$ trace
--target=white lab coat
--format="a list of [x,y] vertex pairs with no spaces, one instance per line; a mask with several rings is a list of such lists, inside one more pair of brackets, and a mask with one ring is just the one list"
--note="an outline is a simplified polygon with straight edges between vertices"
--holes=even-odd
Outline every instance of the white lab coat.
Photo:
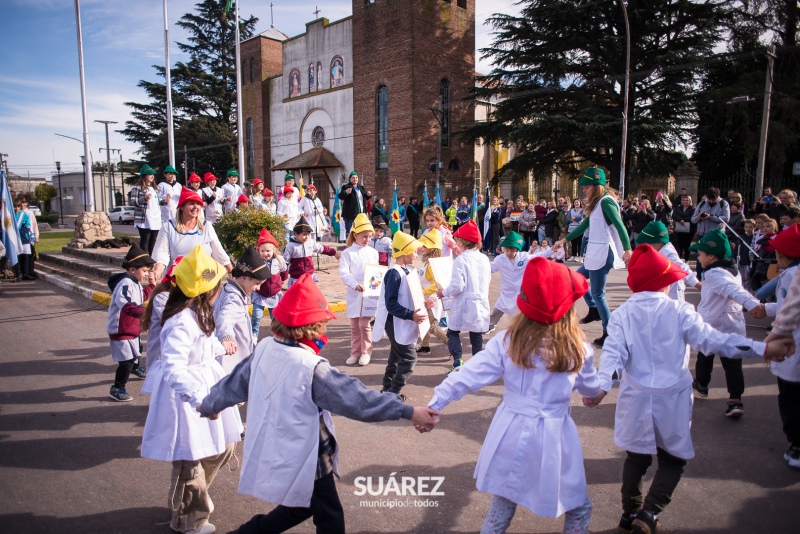
[[236,209],[237,205],[236,202],[243,192],[241,186],[237,183],[233,184],[227,183],[222,186],[223,202],[224,212],[227,213]]
[[195,408],[225,374],[215,357],[225,351],[214,335],[206,336],[197,324],[195,312],[187,308],[166,321],[161,332],[162,357],[161,376],[155,377],[149,410],[144,428],[141,451],[142,457],[165,461],[185,460],[194,461],[222,454],[228,444],[240,441],[243,429],[238,409],[234,407],[223,410],[218,420],[203,419]]
[[363,247],[357,244],[353,244],[342,252],[339,262],[339,274],[342,280],[347,287],[346,296],[347,314],[348,318],[357,318],[361,317],[361,313],[363,293],[355,290],[356,285],[364,285],[364,271],[365,265],[369,264],[378,265],[378,254],[376,250],[368,246]]
[[569,415],[572,391],[577,389],[583,396],[592,397],[599,393],[600,385],[593,363],[593,348],[584,343],[585,363],[577,373],[558,373],[548,371],[538,351],[532,357],[533,368],[526,369],[515,365],[508,355],[508,344],[504,330],[491,339],[484,350],[467,360],[458,373],[451,373],[435,390],[429,406],[441,411],[447,404],[502,378],[505,386],[502,402],[496,411],[480,453],[474,473],[478,490],[506,498],[527,508],[535,514],[547,517],[556,517],[585,503],[587,499],[585,472],[581,444],[575,424]]
[[748,312],[759,305],[759,301],[742,287],[741,277],[738,273],[734,276],[724,268],[716,267],[704,271],[700,302],[697,307],[697,311],[706,323],[722,332],[730,332],[745,335],[745,323],[742,311],[743,306]]
[[[402,319],[394,316],[389,317],[388,311],[386,307],[386,297],[385,293],[386,283],[381,285],[381,291],[378,304],[374,326],[372,330],[372,341],[375,343],[380,341],[385,332],[385,325],[388,318],[393,320],[394,333],[396,342],[402,345],[410,345],[415,343],[419,337],[419,327],[415,321]],[[400,305],[410,310],[415,310],[405,272],[401,266],[396,264],[389,269],[398,271],[401,277],[401,284],[399,288],[397,300]],[[413,266],[406,266],[409,270],[413,269]]]
[[453,297],[449,312],[448,329],[456,331],[485,332],[489,330],[490,311],[489,300],[489,287],[491,279],[491,264],[488,258],[477,250],[466,250],[454,260],[453,270],[450,285],[443,290],[443,297]]
[[215,335],[220,342],[225,338],[231,338],[237,344],[237,351],[233,354],[226,354],[218,355],[217,359],[226,373],[230,373],[237,364],[251,355],[256,345],[257,340],[253,337],[251,318],[248,312],[249,299],[239,285],[234,280],[230,280],[221,288],[220,293],[214,304]]
[[679,266],[687,274],[686,278],[678,281],[670,285],[669,293],[669,297],[680,301],[684,301],[685,283],[693,287],[697,285],[698,281],[696,275],[685,261],[681,259],[673,245],[671,243],[667,243],[658,251],[671,262]]
[[161,321],[164,308],[169,296],[169,290],[158,293],[154,298],[151,294],[152,309],[147,337],[146,364],[147,376],[140,391],[144,394],[151,394],[156,376],[161,377],[160,368],[162,364],[161,359],[161,341],[160,336],[162,329]]
[[213,199],[208,202],[205,208],[205,219],[213,223],[217,221],[218,218],[223,215],[223,192],[221,188],[217,187],[213,189],[209,187],[201,188],[203,198],[208,197]]
[[589,216],[591,232],[589,236],[584,259],[584,265],[586,270],[600,270],[605,266],[608,256],[608,250],[610,245],[614,256],[614,269],[625,269],[625,264],[621,259],[624,252],[623,246],[616,228],[606,222],[601,206],[601,202],[609,202],[614,204],[617,210],[620,210],[611,196],[605,195],[596,205]]
[[[776,376],[784,380],[794,382],[800,382],[800,325],[796,325],[793,333],[796,349],[793,355],[782,362],[771,362],[771,372]],[[788,293],[789,288],[797,270],[797,266],[788,267],[781,275],[776,290],[777,303],[766,303],[767,315],[772,317],[776,316],[778,312],[783,306],[784,301]]]
[[[634,294],[621,306],[612,312],[607,328],[608,336],[603,348],[599,369],[601,388],[607,392],[611,389],[613,371],[622,377],[618,396],[614,431],[615,443],[625,450],[642,454],[655,454],[658,446],[673,455],[686,460],[694,457],[690,431],[692,411],[692,377],[689,370],[690,347],[707,354],[717,354],[731,358],[762,356],[766,345],[734,333],[723,333],[714,329],[687,303],[678,301],[661,292],[640,292]],[[743,351],[738,347],[749,347]]]
[[316,239],[320,240],[325,228],[325,223],[323,206],[319,198],[312,199],[306,196],[304,196],[299,203],[299,212],[309,214],[306,218],[312,229],[312,233],[316,234]]
[[176,180],[169,184],[166,180],[158,184],[159,198],[159,202],[165,202],[168,194],[170,198],[169,203],[163,204],[161,206],[161,217],[163,222],[175,219],[177,207],[182,188],[182,185]]
[[516,299],[520,291],[523,274],[530,258],[527,252],[519,251],[512,261],[505,254],[499,255],[495,258],[491,264],[491,272],[500,272],[500,295],[494,306],[494,308],[510,316],[516,315],[518,311]]
[[179,256],[185,255],[192,251],[197,245],[201,245],[204,251],[211,256],[222,265],[227,265],[231,263],[230,258],[223,248],[216,234],[212,224],[208,222],[203,223],[204,229],[202,233],[197,227],[193,230],[182,234],[178,233],[173,220],[164,223],[156,241],[152,256],[157,264],[168,266]]
[[285,217],[285,221],[283,225],[284,229],[288,232],[292,232],[300,217],[299,205],[296,201],[283,198],[278,202],[277,209],[277,215],[280,217]]

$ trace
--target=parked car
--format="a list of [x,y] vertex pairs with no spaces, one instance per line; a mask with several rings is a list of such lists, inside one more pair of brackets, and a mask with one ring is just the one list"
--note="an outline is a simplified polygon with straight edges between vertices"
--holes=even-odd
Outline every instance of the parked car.
[[108,212],[108,217],[112,223],[117,222],[122,224],[127,223],[133,224],[134,220],[134,216],[135,208],[131,206],[120,206],[114,208]]
[[34,216],[38,217],[42,215],[41,211],[39,207],[31,204],[30,203],[28,208]]

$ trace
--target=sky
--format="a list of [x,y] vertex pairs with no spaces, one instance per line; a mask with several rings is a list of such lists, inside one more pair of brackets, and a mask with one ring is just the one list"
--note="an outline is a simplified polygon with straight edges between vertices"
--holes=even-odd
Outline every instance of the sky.
[[[80,171],[83,135],[76,22],[74,1],[65,0],[1,0],[0,17],[3,21],[0,51],[0,151],[7,160],[10,171],[21,176],[48,177],[55,171],[55,161],[61,161],[62,172]],[[146,94],[137,86],[138,80],[159,81],[152,66],[165,64],[163,0],[80,0],[91,158],[95,161],[105,161],[105,128],[94,120],[115,121],[119,124],[109,126],[110,149],[120,149],[124,160],[135,158],[138,147],[113,130],[122,128],[130,116],[126,101],[147,102]],[[320,6],[320,16],[333,21],[352,15],[352,0],[272,0],[275,27],[291,37],[304,32],[306,23],[314,19],[315,7]],[[514,0],[476,0],[476,70],[488,73],[492,66],[477,50],[490,44],[492,28],[484,23],[494,13],[519,14]],[[174,24],[182,15],[193,10],[195,0],[168,0],[171,62],[185,60],[174,43],[185,42],[188,35]],[[241,0],[239,16],[255,15],[258,19],[256,33],[266,31],[270,25],[270,0]],[[119,161],[119,152],[112,152],[112,159]]]

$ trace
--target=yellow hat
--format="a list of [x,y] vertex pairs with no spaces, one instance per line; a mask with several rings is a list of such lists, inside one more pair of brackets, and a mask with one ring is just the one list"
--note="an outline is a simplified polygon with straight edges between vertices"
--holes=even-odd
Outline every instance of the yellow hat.
[[410,235],[399,231],[394,234],[392,242],[392,251],[393,249],[392,257],[397,258],[409,255],[424,245]]
[[227,272],[225,268],[203,250],[201,245],[197,245],[189,254],[185,255],[175,268],[174,275],[176,279],[176,284],[187,297],[193,298],[214,289]]
[[354,220],[351,230],[352,233],[360,233],[366,231],[370,231],[374,232],[374,228],[369,219],[367,213],[359,213]]
[[434,228],[428,230],[425,234],[421,236],[419,240],[423,246],[429,249],[443,249],[443,245],[441,232],[438,229]]

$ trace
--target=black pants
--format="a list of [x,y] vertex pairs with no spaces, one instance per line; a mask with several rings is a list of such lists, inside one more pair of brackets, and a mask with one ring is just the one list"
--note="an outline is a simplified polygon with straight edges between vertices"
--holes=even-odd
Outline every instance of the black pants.
[[115,378],[114,387],[119,388],[124,388],[128,381],[130,375],[136,364],[136,359],[129,359],[129,360],[118,362],[118,367],[116,371]]
[[18,262],[17,266],[18,270],[18,277],[30,277],[33,273],[32,269],[33,263],[32,254],[18,254]]
[[637,512],[644,506],[656,513],[660,513],[669,504],[673,493],[678,484],[687,461],[674,456],[662,449],[657,447],[658,467],[646,497],[642,496],[642,482],[652,462],[652,455],[636,453],[627,451],[627,456],[623,468],[623,479],[621,491],[623,512],[629,515]]
[[150,255],[151,255],[154,249],[158,234],[160,230],[155,230],[139,228],[138,229],[140,236],[140,242],[139,246]]
[[679,257],[685,261],[689,262],[690,254],[689,247],[690,247],[693,234],[688,232],[684,233],[680,233],[676,232],[674,235],[675,237],[675,241],[674,245]]
[[[460,336],[460,331],[455,331],[448,328],[447,332],[448,342],[448,347],[450,354],[455,361],[462,358],[463,351]],[[473,356],[482,350],[483,336],[483,332],[469,332],[469,335],[471,346]]]
[[412,373],[417,360],[417,355],[414,345],[401,345],[395,341],[393,321],[394,317],[388,314],[386,322],[385,329],[391,345],[389,358],[385,370],[382,386],[382,391],[389,391],[393,393],[399,393],[406,384]]
[[779,393],[778,398],[779,410],[783,426],[783,430],[789,442],[794,446],[800,446],[800,382],[787,381],[777,377]]
[[410,234],[415,238],[416,238],[419,231],[420,225],[420,220],[412,221],[409,220]]
[[[720,361],[724,370],[726,379],[727,389],[730,399],[740,399],[745,389],[742,367],[742,360],[723,357],[721,355]],[[700,386],[706,388],[710,382],[714,361],[714,354],[708,355],[698,352],[695,368],[695,376]]]
[[583,237],[583,235],[579,235],[579,236],[570,241],[571,245],[571,256],[576,257],[580,257],[580,248]]
[[329,474],[313,482],[314,486],[309,507],[290,507],[279,505],[267,515],[257,515],[239,528],[239,534],[267,534],[280,533],[295,527],[309,518],[313,518],[317,533],[336,534],[345,532],[344,512],[337,493],[333,474]]
[[35,261],[37,257],[35,246],[32,242],[30,246],[31,250],[31,254],[29,258],[28,271],[30,276],[35,276]]

